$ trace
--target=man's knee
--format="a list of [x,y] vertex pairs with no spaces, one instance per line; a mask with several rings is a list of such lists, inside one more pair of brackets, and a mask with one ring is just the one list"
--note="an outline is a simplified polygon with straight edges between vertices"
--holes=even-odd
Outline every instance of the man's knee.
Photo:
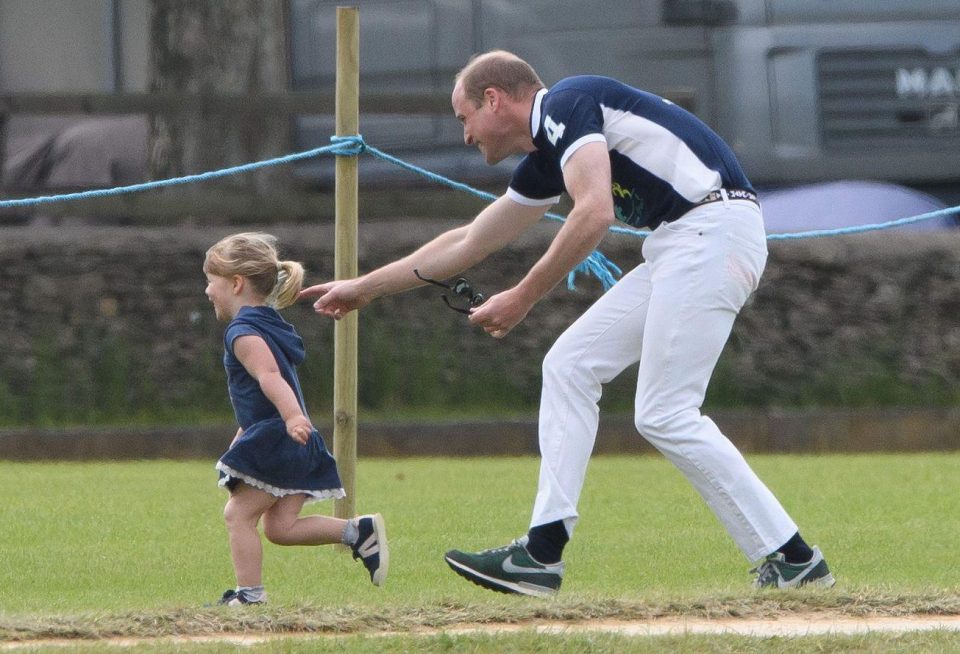
[[649,438],[660,433],[663,425],[663,421],[655,416],[652,412],[638,410],[634,417],[634,423],[637,430],[644,438]]
[[688,430],[700,414],[696,409],[664,410],[658,410],[638,405],[635,415],[635,427],[642,436],[648,440],[665,438],[666,439],[682,434]]
[[548,351],[543,360],[542,365],[542,370],[544,379],[553,378],[557,377],[561,379],[563,375],[562,370],[569,365],[566,360],[565,354],[555,345]]
[[580,386],[586,385],[591,386],[600,385],[596,375],[584,362],[582,357],[576,356],[566,348],[558,341],[548,352],[543,361],[542,368],[544,383]]

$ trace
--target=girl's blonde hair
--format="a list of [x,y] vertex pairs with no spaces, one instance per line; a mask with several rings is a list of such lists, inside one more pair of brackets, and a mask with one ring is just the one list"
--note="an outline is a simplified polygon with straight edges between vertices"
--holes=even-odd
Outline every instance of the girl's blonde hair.
[[207,250],[203,270],[209,274],[226,277],[239,275],[249,280],[255,291],[264,298],[266,304],[281,309],[291,305],[296,301],[303,284],[304,269],[301,263],[293,261],[279,261],[277,239],[273,235],[256,232],[246,232],[225,237]]

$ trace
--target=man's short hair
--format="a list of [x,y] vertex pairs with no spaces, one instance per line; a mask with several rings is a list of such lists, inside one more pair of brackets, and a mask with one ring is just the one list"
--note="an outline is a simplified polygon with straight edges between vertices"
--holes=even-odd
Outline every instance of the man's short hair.
[[525,61],[512,53],[502,50],[494,50],[489,52],[473,56],[458,73],[455,79],[462,84],[465,97],[477,106],[482,103],[485,89],[492,87],[501,89],[513,100],[522,100],[531,92],[545,87],[534,69]]

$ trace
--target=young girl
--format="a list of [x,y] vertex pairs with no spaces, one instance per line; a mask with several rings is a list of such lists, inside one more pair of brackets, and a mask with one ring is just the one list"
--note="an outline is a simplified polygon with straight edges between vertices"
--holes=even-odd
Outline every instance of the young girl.
[[264,603],[266,596],[261,578],[262,548],[257,526],[262,516],[264,535],[278,545],[313,545],[341,543],[351,546],[354,558],[361,560],[377,587],[386,580],[389,559],[384,523],[380,514],[362,516],[349,521],[321,515],[298,516],[305,502],[345,497],[334,460],[307,415],[295,366],[304,361],[304,344],[292,325],[284,320],[277,311],[294,303],[302,284],[304,269],[298,262],[279,260],[274,236],[260,233],[241,233],[224,238],[207,251],[203,268],[207,281],[206,293],[219,320],[228,323],[224,337],[224,360],[230,397],[240,427],[227,452],[217,461],[221,484],[231,492],[224,511],[237,587],[224,593],[218,603],[233,606]]

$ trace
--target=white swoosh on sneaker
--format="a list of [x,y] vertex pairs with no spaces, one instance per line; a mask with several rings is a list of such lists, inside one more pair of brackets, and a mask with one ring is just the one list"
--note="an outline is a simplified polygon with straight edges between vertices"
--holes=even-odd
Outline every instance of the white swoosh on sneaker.
[[501,566],[504,571],[508,573],[517,573],[521,574],[540,573],[538,574],[548,573],[548,571],[542,568],[535,568],[515,565],[512,561],[512,554],[503,560]]

